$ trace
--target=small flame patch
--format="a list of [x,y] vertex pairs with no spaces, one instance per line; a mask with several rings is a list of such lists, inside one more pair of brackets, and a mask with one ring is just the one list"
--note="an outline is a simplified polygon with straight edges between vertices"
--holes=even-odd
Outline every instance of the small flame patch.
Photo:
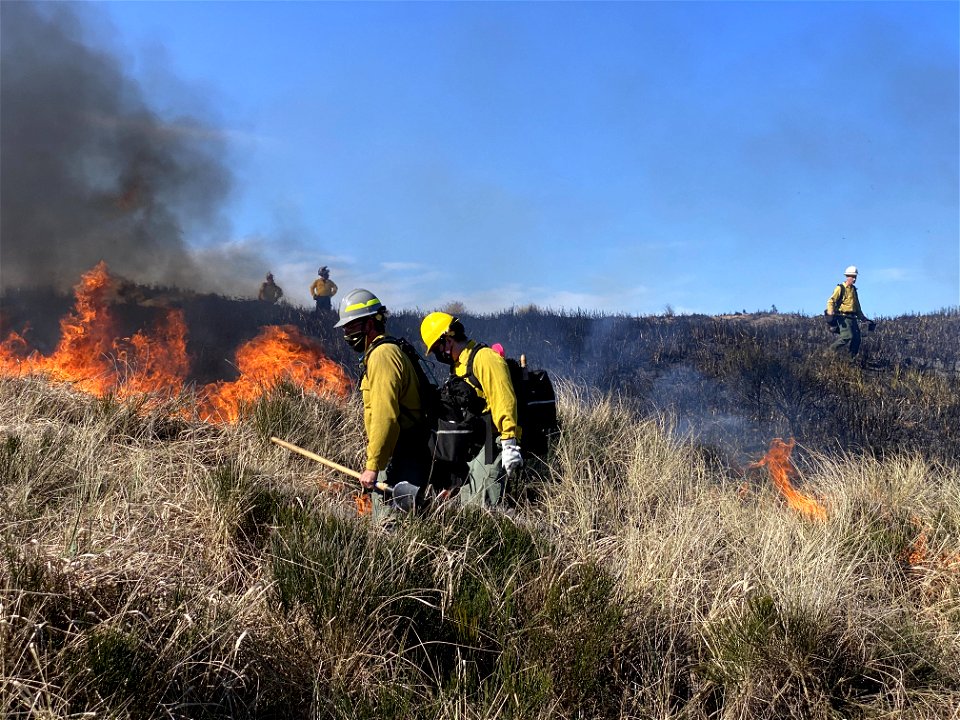
[[371,514],[373,509],[372,498],[370,494],[361,492],[355,496],[355,502],[358,516],[362,516]]
[[343,398],[349,393],[351,382],[343,369],[336,363],[326,358],[320,343],[304,335],[293,325],[264,327],[258,336],[241,346],[236,352],[236,365],[241,375],[236,381],[212,383],[201,390],[200,414],[203,419],[236,422],[241,404],[253,401],[277,382],[285,378],[306,390],[322,394],[331,394]]
[[789,506],[802,514],[817,520],[825,520],[827,516],[826,508],[813,497],[796,489],[790,479],[798,479],[798,474],[790,459],[795,443],[794,437],[785,442],[780,438],[774,438],[766,455],[760,460],[747,467],[752,469],[766,466],[774,483],[786,500]]

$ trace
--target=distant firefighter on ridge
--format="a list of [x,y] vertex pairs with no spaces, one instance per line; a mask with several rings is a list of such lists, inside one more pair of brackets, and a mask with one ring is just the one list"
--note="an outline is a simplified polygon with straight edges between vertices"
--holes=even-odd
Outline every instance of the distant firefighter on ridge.
[[855,284],[858,274],[858,268],[852,265],[845,269],[845,281],[837,285],[827,302],[825,313],[830,331],[839,335],[831,347],[836,352],[848,352],[851,357],[856,356],[861,345],[860,321],[868,322],[868,330],[872,332],[875,328],[875,322],[866,317],[861,308]]
[[327,313],[331,311],[331,298],[337,293],[338,287],[333,281],[329,279],[329,267],[323,266],[318,269],[318,277],[312,284],[310,288],[310,294],[314,298],[316,305],[316,314]]
[[272,304],[278,302],[283,295],[283,290],[275,283],[273,274],[268,272],[266,276],[265,282],[261,284],[258,296],[259,300],[271,303]]

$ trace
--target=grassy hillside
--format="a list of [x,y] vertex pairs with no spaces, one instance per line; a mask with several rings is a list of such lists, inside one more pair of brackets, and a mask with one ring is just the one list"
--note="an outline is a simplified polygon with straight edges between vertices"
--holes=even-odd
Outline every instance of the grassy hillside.
[[[606,316],[550,313],[533,308],[485,316],[462,316],[470,335],[486,342],[502,342],[512,356],[526,354],[531,365],[542,366],[579,387],[591,387],[637,404],[641,413],[675,415],[678,429],[740,463],[766,448],[771,436],[796,436],[802,450],[863,452],[874,457],[908,450],[960,461],[960,307],[929,314],[881,318],[875,333],[865,333],[861,354],[854,363],[840,362],[826,349],[833,340],[821,317],[764,313],[723,316]],[[321,340],[329,357],[353,370],[357,359],[333,328],[333,316],[319,318],[299,308],[176,291],[133,287],[117,293],[113,307],[125,336],[149,324],[165,306],[182,308],[189,331],[190,381],[199,384],[236,377],[233,353],[265,325],[290,324]],[[69,310],[72,299],[39,291],[23,291],[7,294],[0,304],[0,337],[29,325],[28,340],[43,352],[50,352],[60,336],[56,319]],[[402,312],[390,316],[390,332],[418,341],[422,313]]]
[[[822,355],[829,336],[815,319],[787,316],[720,318],[600,318],[531,312],[465,320],[473,334],[527,355],[559,376],[564,433],[542,478],[527,476],[524,498],[507,512],[468,512],[443,507],[385,530],[357,514],[354,490],[332,471],[271,445],[267,438],[277,434],[343,464],[358,467],[362,450],[359,400],[324,398],[282,383],[246,409],[237,424],[213,425],[193,419],[193,398],[98,399],[32,378],[0,378],[0,716],[136,718],[815,718],[955,718],[960,702],[960,479],[956,312],[887,320],[865,342],[863,361],[851,365]],[[218,333],[255,334],[248,321],[283,316],[326,340],[332,356],[353,363],[325,324],[295,311],[205,298],[222,312],[217,328],[191,340],[215,358],[228,355]],[[798,437],[792,488],[823,509],[823,519],[796,511],[772,482],[768,467],[750,468],[777,435]],[[416,338],[417,315],[393,317],[397,332]]]

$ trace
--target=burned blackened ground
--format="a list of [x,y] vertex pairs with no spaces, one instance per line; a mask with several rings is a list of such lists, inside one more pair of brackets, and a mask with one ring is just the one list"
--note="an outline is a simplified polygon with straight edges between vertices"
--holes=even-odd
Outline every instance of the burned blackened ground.
[[[673,418],[677,433],[694,437],[703,447],[738,464],[765,451],[772,437],[796,437],[799,457],[806,451],[864,450],[878,456],[901,451],[918,451],[929,457],[960,458],[960,312],[952,310],[880,320],[876,333],[865,333],[861,355],[851,362],[826,350],[832,338],[820,319],[793,315],[756,314],[721,318],[704,316],[643,317],[517,312],[462,318],[470,336],[486,343],[501,342],[510,356],[525,355],[529,366],[546,368],[560,382],[621,396],[649,415],[665,413]],[[119,291],[112,307],[121,332],[128,335],[154,323],[160,308],[181,307],[188,330],[187,350],[192,364],[188,381],[197,384],[235,379],[234,351],[268,325],[293,325],[321,342],[327,355],[355,377],[358,358],[334,328],[335,314],[321,315],[288,305],[137,286]],[[33,290],[8,293],[0,299],[3,337],[28,325],[27,341],[43,353],[56,346],[60,317],[70,309],[71,297]],[[400,312],[389,317],[389,333],[413,340],[419,346],[420,313]],[[436,364],[437,378],[448,370]]]
[[53,351],[60,338],[60,319],[69,312],[74,300],[72,295],[55,291],[49,288],[30,288],[10,291],[0,295],[0,341],[4,340],[13,332],[21,334],[28,342],[31,347],[46,355]]
[[[918,451],[929,457],[960,457],[960,313],[955,309],[924,315],[913,315],[881,320],[875,333],[865,333],[861,354],[852,361],[827,350],[832,338],[820,317],[766,313],[720,317],[698,316],[656,317],[603,316],[587,314],[564,315],[535,311],[479,317],[461,316],[470,335],[485,342],[501,342],[511,356],[525,355],[532,366],[545,368],[572,383],[614,393],[635,402],[645,413],[669,413],[675,420],[677,432],[691,435],[701,444],[740,463],[765,451],[772,437],[796,437],[798,458],[808,451],[864,450],[878,456],[901,451]],[[393,319],[393,331],[416,339],[420,317],[400,315]]]

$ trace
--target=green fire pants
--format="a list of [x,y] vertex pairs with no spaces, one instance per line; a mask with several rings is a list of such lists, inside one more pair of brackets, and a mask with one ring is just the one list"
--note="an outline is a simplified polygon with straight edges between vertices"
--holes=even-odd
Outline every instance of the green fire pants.
[[838,352],[845,350],[852,356],[857,355],[861,342],[861,335],[858,320],[854,315],[837,315],[837,325],[840,331],[838,339],[832,344],[831,348]]

